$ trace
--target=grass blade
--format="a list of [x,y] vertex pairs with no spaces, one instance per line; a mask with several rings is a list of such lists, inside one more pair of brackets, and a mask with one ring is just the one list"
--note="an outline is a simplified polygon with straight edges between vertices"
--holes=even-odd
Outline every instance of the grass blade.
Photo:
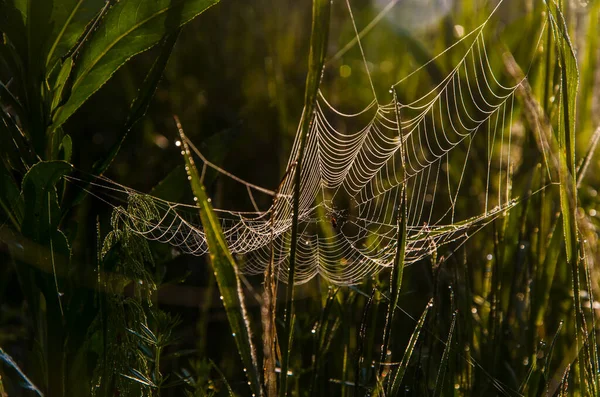
[[238,268],[229,250],[221,229],[220,223],[215,214],[190,153],[189,146],[185,135],[177,117],[176,119],[177,125],[181,138],[182,151],[192,190],[196,199],[210,254],[210,263],[213,269],[225,311],[249,381],[253,394],[262,396],[262,389],[256,355],[242,290],[238,272]]
[[284,330],[288,334],[280,339],[282,343],[282,354],[280,390],[280,396],[285,396],[287,392],[287,376],[289,361],[292,327],[294,292],[294,283],[296,259],[296,248],[298,237],[299,204],[302,162],[306,145],[306,138],[313,120],[318,90],[321,80],[328,40],[331,4],[330,0],[313,0],[312,14],[312,26],[310,44],[309,61],[304,100],[304,107],[300,124],[300,148],[295,162],[292,230],[286,298],[285,326]]
[[407,346],[402,359],[397,370],[392,383],[391,391],[389,394],[393,396],[398,395],[399,389],[411,358],[420,334],[425,322],[428,313],[433,305],[433,301],[430,300],[418,321]]
[[438,371],[436,378],[436,382],[434,392],[434,397],[443,395],[443,386],[445,377],[446,369],[448,365],[449,355],[452,348],[453,336],[454,330],[456,323],[457,316],[455,311],[453,314],[452,321],[450,328],[449,333]]
[[[400,203],[398,210],[397,219],[398,234],[396,243],[397,245],[394,263],[395,265],[391,272],[390,289],[390,299],[383,338],[381,362],[384,363],[388,355],[389,341],[391,336],[392,326],[396,309],[398,304],[402,281],[407,239],[407,208],[406,204],[407,200],[404,184],[400,191],[399,197]],[[394,102],[396,105],[396,119],[399,131],[400,141],[402,141],[401,118],[400,118],[396,95],[394,89]],[[403,147],[401,145],[402,169],[402,174],[404,171],[405,163]],[[389,355],[388,359],[391,359],[391,355]],[[404,175],[400,176],[403,180]]]

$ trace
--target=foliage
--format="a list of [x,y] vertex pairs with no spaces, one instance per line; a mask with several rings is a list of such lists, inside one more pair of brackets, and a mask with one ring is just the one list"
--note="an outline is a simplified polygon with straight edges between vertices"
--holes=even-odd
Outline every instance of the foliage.
[[[296,179],[295,204],[298,209],[302,149],[291,170],[284,168],[298,125],[302,137],[308,134],[319,89],[346,109],[363,109],[373,92],[385,95],[390,88],[383,82],[396,81],[421,65],[424,71],[391,92],[394,104],[442,80],[468,45],[461,41],[443,56],[428,62],[488,17],[491,10],[484,1],[459,1],[415,18],[420,2],[340,1],[284,2],[222,2],[211,0],[0,0],[0,395],[86,396],[339,395],[599,395],[600,379],[597,345],[598,283],[598,165],[594,151],[600,135],[597,31],[600,3],[505,0],[489,24],[491,52],[504,54],[491,60],[492,66],[521,84],[516,92],[512,147],[520,154],[510,169],[511,195],[520,198],[517,205],[471,236],[465,244],[434,248],[432,256],[406,267],[406,190],[394,215],[399,225],[395,268],[350,287],[335,287],[320,279],[295,287],[293,259],[286,288],[277,282],[273,267],[262,277],[243,276],[244,258],[229,253],[214,207],[269,207],[267,198],[248,203],[245,192],[212,169],[197,170],[189,146],[193,140],[214,163],[249,180],[276,187],[282,176]],[[188,214],[199,213],[210,253],[198,260],[151,240],[153,222],[170,216],[157,199],[195,203]],[[470,195],[484,191],[485,165],[447,176],[470,181]],[[152,195],[139,194],[127,187],[127,201],[100,185],[104,175]],[[482,144],[471,149],[482,163],[489,148]],[[180,115],[189,137],[172,120],[172,114]],[[297,249],[297,209],[291,246]],[[470,212],[458,197],[456,211]],[[364,52],[370,62],[362,72]]]

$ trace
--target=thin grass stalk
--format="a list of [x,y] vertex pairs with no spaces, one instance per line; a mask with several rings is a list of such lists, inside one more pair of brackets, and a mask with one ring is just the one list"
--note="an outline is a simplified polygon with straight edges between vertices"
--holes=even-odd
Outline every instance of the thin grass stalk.
[[418,321],[416,326],[412,334],[401,361],[396,372],[392,383],[389,395],[393,396],[398,395],[399,389],[407,369],[415,347],[429,311],[433,305],[433,301],[431,298]]
[[[407,239],[407,221],[406,190],[404,184],[400,187],[399,198],[399,204],[397,216],[397,222],[398,232],[396,244],[397,244],[393,269],[390,276],[390,298],[384,331],[381,356],[381,362],[384,363],[388,354],[389,345],[394,317],[399,300],[403,274]],[[400,144],[401,161],[402,165],[400,177],[404,181],[405,161],[403,145],[403,133],[401,125],[401,120],[400,109],[395,90],[393,90],[393,102],[395,106],[395,112]],[[379,373],[382,374],[384,367]],[[389,357],[391,360],[391,353]]]
[[593,134],[588,147],[588,150],[581,165],[578,167],[577,176],[577,180],[576,187],[579,188],[585,176],[592,159],[593,158],[598,144],[600,140],[600,127],[598,127]]
[[[268,397],[275,397],[277,393],[276,358],[276,323],[275,319],[276,313],[276,305],[277,283],[275,276],[275,265],[274,260],[275,248],[273,243],[274,239],[274,233],[275,211],[271,215],[271,233],[270,260],[264,272],[264,284],[263,299],[261,307],[261,317],[263,328],[263,368],[266,391]],[[282,186],[292,170],[288,169],[278,187],[273,203],[272,208],[276,208],[278,195]]]
[[292,231],[286,297],[286,306],[284,328],[286,335],[281,340],[282,346],[281,377],[279,394],[284,397],[287,393],[287,376],[291,346],[293,313],[296,254],[298,234],[299,206],[303,157],[306,146],[307,136],[312,124],[319,86],[321,81],[329,31],[331,0],[313,0],[312,15],[312,25],[309,58],[303,112],[300,124],[300,145],[298,155],[295,161],[293,203]]
[[364,345],[366,337],[367,329],[367,325],[368,315],[377,289],[374,288],[364,307],[364,309],[358,336],[354,379],[354,396],[359,396],[360,380],[360,371],[364,360],[363,353]]
[[436,378],[434,393],[434,397],[443,395],[443,386],[445,377],[446,369],[448,365],[449,355],[452,348],[454,329],[456,324],[457,314],[455,311],[452,316],[452,321],[449,332],[447,340],[442,357],[439,369]]
[[237,348],[242,360],[252,395],[262,396],[263,393],[254,345],[238,269],[225,240],[219,221],[215,214],[190,152],[188,141],[177,117],[175,119],[181,139],[181,145],[190,184],[196,200],[201,220],[205,233],[209,250],[210,262],[220,291],[221,297]]
[[315,334],[312,373],[312,377],[309,389],[309,395],[315,395],[315,391],[317,386],[317,381],[322,361],[321,357],[327,353],[328,347],[327,339],[328,333],[333,333],[334,327],[330,327],[330,315],[335,299],[336,295],[339,289],[330,289],[325,305],[321,311],[320,319],[313,330],[313,334]]
[[596,334],[596,316],[594,306],[594,296],[592,282],[592,275],[590,271],[589,257],[584,242],[582,253],[583,251],[583,257],[582,261],[584,266],[586,285],[588,290],[591,315],[590,317],[591,321],[591,331],[588,344],[591,351],[590,353],[591,373],[590,375],[592,383],[594,396],[599,394],[599,375],[600,377],[598,366],[598,350]]

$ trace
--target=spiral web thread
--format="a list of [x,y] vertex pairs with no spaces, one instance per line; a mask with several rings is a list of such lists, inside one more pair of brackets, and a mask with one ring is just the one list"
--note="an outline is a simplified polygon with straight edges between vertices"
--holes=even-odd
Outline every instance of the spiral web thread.
[[[407,103],[400,103],[394,94],[402,82],[427,65],[393,85],[394,99],[388,104],[379,104],[369,73],[374,99],[366,108],[356,114],[344,114],[330,104],[321,91],[308,136],[302,171],[296,273],[297,284],[305,283],[318,275],[337,285],[352,285],[393,265],[398,237],[397,215],[402,187],[406,188],[408,224],[405,264],[409,265],[434,253],[442,246],[453,242],[459,244],[517,203],[510,195],[512,119],[515,90],[520,85],[504,86],[492,69],[483,33],[493,11],[485,22],[460,40],[473,40],[461,59],[447,76],[429,92]],[[294,164],[298,155],[300,131],[298,131],[288,162],[288,170],[276,192],[245,182],[211,163],[189,142],[206,167],[210,167],[246,186],[252,203],[257,192],[273,195],[273,205],[265,211],[245,212],[216,209],[231,253],[243,255],[243,271],[248,274],[261,274],[272,259],[280,280],[286,281],[291,238]],[[134,215],[123,210],[119,215],[129,219],[128,225],[146,238],[168,243],[189,254],[204,255],[208,250],[203,230],[192,206],[152,198],[160,216],[150,219],[133,219]],[[466,167],[487,167],[486,180],[477,182],[485,187],[485,192],[472,199],[466,197]],[[466,216],[455,211],[458,197],[462,200],[471,200],[478,213]],[[98,185],[131,195],[138,194],[132,190],[103,179]],[[477,163],[473,158],[473,142],[484,143],[486,153],[477,153]],[[358,31],[352,16],[358,44],[368,73]],[[354,126],[343,130],[339,126]]]

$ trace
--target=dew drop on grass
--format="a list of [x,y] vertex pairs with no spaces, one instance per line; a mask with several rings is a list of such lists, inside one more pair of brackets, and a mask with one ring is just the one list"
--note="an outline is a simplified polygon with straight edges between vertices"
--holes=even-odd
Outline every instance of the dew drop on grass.
[[175,142],[175,145],[178,147],[182,146],[181,145],[181,140],[180,142],[179,140]]

